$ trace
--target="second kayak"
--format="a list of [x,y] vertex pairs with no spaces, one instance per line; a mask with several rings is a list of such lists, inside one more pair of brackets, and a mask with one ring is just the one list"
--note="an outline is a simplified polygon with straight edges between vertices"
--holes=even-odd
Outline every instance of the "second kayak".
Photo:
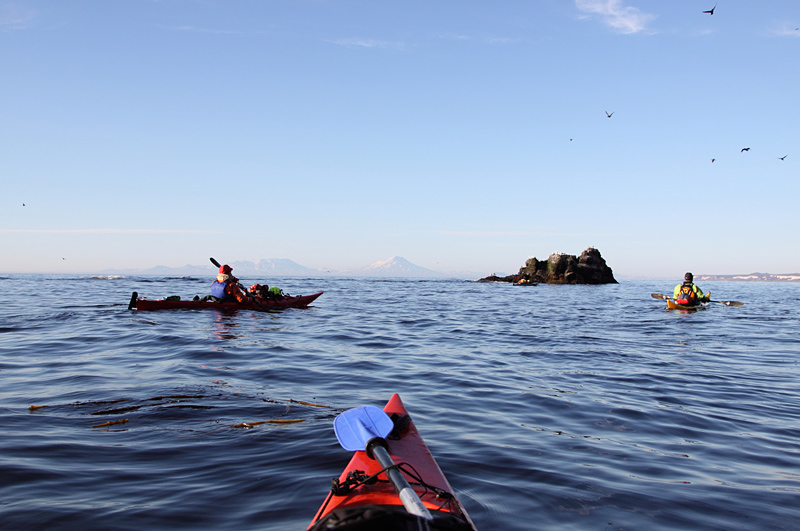
[[702,302],[692,306],[679,304],[674,301],[675,300],[667,299],[668,309],[673,310],[696,311],[704,309],[709,306],[709,302]]
[[410,514],[405,508],[397,491],[387,479],[387,473],[377,460],[367,456],[365,451],[356,451],[341,475],[333,480],[333,487],[306,531],[340,531],[362,529],[379,529],[383,531],[414,529],[428,529],[432,531],[476,531],[475,526],[436,462],[416,428],[399,396],[395,393],[383,409],[393,423],[393,427],[386,439],[388,453],[433,518],[429,520]]
[[207,309],[230,310],[246,309],[257,310],[269,310],[289,308],[305,308],[324,293],[322,292],[299,296],[285,296],[281,299],[256,299],[249,303],[240,303],[235,301],[221,302],[186,300],[150,299],[139,297],[137,292],[133,292],[127,309],[131,310],[148,311],[170,309]]

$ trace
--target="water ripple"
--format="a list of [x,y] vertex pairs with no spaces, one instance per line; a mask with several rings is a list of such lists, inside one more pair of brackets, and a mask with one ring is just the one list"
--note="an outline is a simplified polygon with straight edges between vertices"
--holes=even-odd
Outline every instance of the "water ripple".
[[[612,286],[540,286],[523,289],[509,285],[446,281],[291,278],[270,280],[292,294],[326,291],[310,309],[275,312],[130,312],[126,306],[132,290],[147,296],[206,294],[209,279],[192,277],[12,276],[0,278],[0,293],[35,290],[43,296],[32,301],[4,300],[0,308],[0,478],[0,517],[6,527],[21,529],[304,529],[350,455],[338,446],[330,425],[343,409],[365,404],[380,405],[394,392],[400,393],[438,461],[480,529],[800,529],[800,428],[799,317],[800,285],[716,283],[703,287],[747,303],[739,309],[718,305],[694,314],[668,312],[648,294],[670,288],[657,283],[633,282]],[[69,285],[76,286],[68,301],[62,295]]]

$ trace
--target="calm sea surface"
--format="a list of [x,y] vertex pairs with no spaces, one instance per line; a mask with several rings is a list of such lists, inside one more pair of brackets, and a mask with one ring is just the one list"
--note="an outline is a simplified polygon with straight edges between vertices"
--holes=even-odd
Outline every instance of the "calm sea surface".
[[[376,280],[333,278],[243,279],[245,284],[264,280],[294,295],[325,291],[311,308],[274,313],[197,311],[138,312],[126,310],[132,290],[149,297],[207,295],[212,278],[6,276],[0,278],[0,525],[3,529],[305,529],[350,455],[339,447],[332,429],[333,418],[343,409],[363,405],[383,406],[393,392],[399,393],[437,460],[480,530],[800,529],[800,284],[702,283],[715,299],[745,301],[739,309],[716,304],[692,315],[667,310],[650,292],[670,293],[675,282],[630,281],[608,286],[518,286],[450,280]],[[240,424],[272,420],[302,420],[295,423]]]

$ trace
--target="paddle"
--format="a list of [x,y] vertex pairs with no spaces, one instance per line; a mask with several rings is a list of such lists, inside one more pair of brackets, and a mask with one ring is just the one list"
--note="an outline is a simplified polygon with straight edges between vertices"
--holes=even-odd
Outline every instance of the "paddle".
[[733,307],[740,307],[744,305],[744,303],[743,302],[735,301],[721,301],[709,300],[708,302],[714,303],[718,303]]
[[385,437],[392,431],[394,424],[390,417],[380,408],[373,406],[362,406],[345,411],[337,416],[334,422],[334,430],[340,444],[345,450],[352,451],[364,450],[369,457],[376,459],[383,468],[388,468],[387,474],[407,511],[411,514],[430,520],[432,516],[401,472],[397,468],[387,450]]
[[[744,302],[734,301],[722,301],[708,300],[708,302],[724,304],[724,305],[734,307],[740,307],[744,305]],[[675,300],[670,297],[666,295],[658,293],[652,293],[651,297],[662,300]]]

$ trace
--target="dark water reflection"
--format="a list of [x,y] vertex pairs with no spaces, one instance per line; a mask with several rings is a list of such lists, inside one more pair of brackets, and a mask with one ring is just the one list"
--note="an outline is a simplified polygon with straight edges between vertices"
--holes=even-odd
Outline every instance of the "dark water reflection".
[[[206,294],[208,278],[0,277],[0,520],[5,529],[304,529],[349,456],[334,440],[331,421],[340,410],[364,404],[382,405],[394,391],[401,394],[438,461],[480,529],[800,529],[800,353],[799,284],[714,283],[702,286],[720,298],[746,301],[742,309],[717,305],[696,314],[669,312],[648,294],[670,290],[670,283],[628,282],[615,286],[540,286],[528,288],[454,281],[269,278],[291,294],[326,292],[310,309],[274,313],[190,311],[136,313],[126,310],[131,291],[152,297]],[[38,298],[19,298],[16,293],[38,293]]]

